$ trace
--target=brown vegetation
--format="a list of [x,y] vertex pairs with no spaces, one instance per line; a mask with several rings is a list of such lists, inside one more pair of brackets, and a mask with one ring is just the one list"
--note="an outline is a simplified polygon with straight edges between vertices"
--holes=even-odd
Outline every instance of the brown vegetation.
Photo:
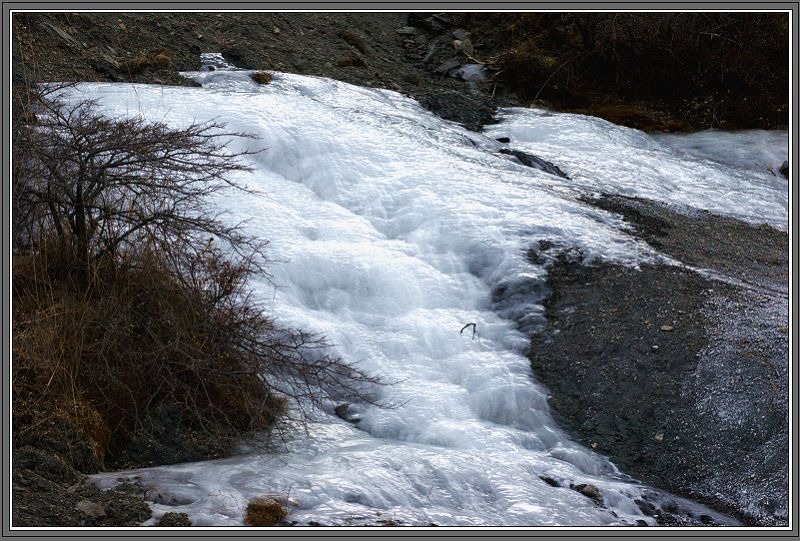
[[163,49],[146,54],[142,54],[128,60],[121,64],[121,69],[127,72],[131,75],[136,75],[148,69],[152,69],[159,70],[168,68],[171,64],[171,58]]
[[251,74],[250,76],[253,81],[261,85],[269,84],[273,80],[273,76],[268,72],[262,71],[258,71]]
[[287,517],[288,511],[284,505],[285,501],[281,498],[265,497],[252,499],[248,504],[246,511],[245,522],[247,525],[255,527],[269,527],[276,526]]
[[239,227],[224,225],[206,205],[206,198],[224,188],[245,189],[230,180],[229,173],[246,170],[239,159],[249,151],[232,152],[227,146],[231,137],[246,137],[213,123],[196,123],[179,130],[138,118],[110,119],[99,114],[90,101],[69,105],[58,97],[62,88],[48,91],[36,86],[17,110],[14,150],[15,255],[13,269],[13,397],[15,445],[40,445],[44,436],[70,449],[79,448],[81,459],[71,461],[76,468],[90,472],[109,465],[141,465],[221,456],[236,439],[271,428],[285,414],[287,399],[304,406],[319,404],[327,392],[366,398],[366,387],[377,381],[328,353],[322,337],[277,327],[250,295],[248,278],[265,273],[264,243],[242,233]]

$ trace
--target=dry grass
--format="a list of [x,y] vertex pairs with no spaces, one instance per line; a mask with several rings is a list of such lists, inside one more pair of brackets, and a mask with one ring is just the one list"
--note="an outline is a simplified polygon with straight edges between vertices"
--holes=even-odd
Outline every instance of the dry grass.
[[168,68],[171,64],[171,58],[164,50],[159,50],[143,54],[138,55],[122,63],[120,67],[132,75],[136,75],[148,69],[154,69],[159,70]]
[[[170,408],[190,430],[211,432],[223,439],[270,428],[284,412],[285,400],[272,394],[261,378],[269,359],[249,356],[236,341],[234,328],[241,325],[244,312],[222,302],[211,303],[204,293],[177,280],[168,264],[155,254],[125,267],[105,263],[94,266],[94,289],[81,291],[63,271],[63,261],[54,261],[43,253],[14,259],[14,379],[16,415],[27,415],[26,432],[53,422],[79,431],[90,444],[97,460],[101,465],[107,453],[119,452],[134,433],[145,428],[145,422],[157,408]],[[271,322],[265,317],[260,330],[269,333]],[[220,265],[211,254],[204,265]]]
[[268,72],[262,71],[256,71],[250,75],[250,78],[257,83],[261,85],[265,85],[271,83],[273,79],[273,75]]

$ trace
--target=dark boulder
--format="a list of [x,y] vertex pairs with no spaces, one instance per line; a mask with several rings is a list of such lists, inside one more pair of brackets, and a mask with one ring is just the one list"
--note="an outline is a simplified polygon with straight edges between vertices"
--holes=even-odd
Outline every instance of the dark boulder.
[[788,161],[784,161],[779,170],[780,172],[784,177],[788,179],[789,177],[789,163]]
[[555,165],[534,155],[522,151],[511,149],[500,149],[500,153],[513,156],[525,166],[536,168],[550,174],[558,176],[565,179],[569,179],[569,177]]

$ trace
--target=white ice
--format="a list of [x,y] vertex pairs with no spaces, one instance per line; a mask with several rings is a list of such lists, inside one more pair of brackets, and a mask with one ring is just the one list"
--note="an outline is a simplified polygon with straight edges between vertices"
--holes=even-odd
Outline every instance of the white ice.
[[[204,88],[177,88],[119,84],[81,84],[74,97],[96,97],[107,115],[140,115],[176,126],[213,117],[260,139],[236,141],[240,148],[265,148],[250,161],[257,171],[237,179],[264,192],[260,195],[231,192],[215,201],[232,223],[248,219],[247,230],[270,241],[272,280],[254,283],[261,300],[282,324],[325,333],[339,356],[394,384],[381,390],[381,399],[401,406],[389,410],[363,405],[359,428],[332,415],[332,407],[290,438],[284,454],[251,452],[223,460],[170,466],[97,476],[102,487],[129,475],[155,488],[154,522],[166,511],[187,512],[195,525],[241,525],[248,498],[268,493],[290,497],[295,503],[289,518],[300,523],[370,523],[385,517],[416,525],[626,525],[643,518],[634,502],[643,488],[620,474],[607,459],[571,441],[549,416],[546,389],[537,383],[524,354],[527,338],[493,309],[491,291],[498,286],[542,283],[546,270],[525,260],[525,250],[540,238],[579,248],[587,259],[598,257],[634,265],[652,256],[647,247],[626,234],[620,218],[577,202],[577,196],[597,188],[655,196],[675,201],[726,206],[731,191],[751,198],[736,207],[759,210],[779,223],[787,198],[755,179],[750,186],[734,168],[698,162],[683,165],[676,155],[645,135],[586,117],[519,110],[504,113],[504,123],[490,128],[488,138],[439,119],[410,99],[389,91],[360,88],[331,80],[276,73],[271,85],[257,86],[244,71],[191,73]],[[496,151],[503,146],[492,139],[502,132],[529,151],[551,160],[578,180],[573,183],[521,165]],[[606,509],[571,489],[550,487],[539,476],[553,477],[564,484],[593,483],[602,490]],[[468,321],[477,323],[477,337],[458,332]],[[535,297],[525,309],[542,311]]]
[[583,115],[554,113],[543,109],[512,109],[504,109],[499,115],[501,122],[487,128],[487,134],[496,137],[511,137],[510,147],[531,152],[558,165],[572,180],[569,184],[573,189],[593,194],[608,193],[642,197],[689,206],[735,217],[753,223],[766,223],[784,229],[788,229],[788,183],[777,171],[788,156],[788,131],[703,132],[683,135],[663,134],[652,136],[640,131],[615,125],[602,119]]

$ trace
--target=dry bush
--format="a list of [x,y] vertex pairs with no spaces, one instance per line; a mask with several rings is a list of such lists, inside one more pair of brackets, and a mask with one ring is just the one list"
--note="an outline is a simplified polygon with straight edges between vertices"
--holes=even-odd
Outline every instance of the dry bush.
[[120,67],[130,75],[136,75],[148,69],[154,69],[159,70],[168,68],[171,64],[171,58],[164,50],[159,50],[138,55],[122,63]]
[[[69,106],[41,95],[35,98],[35,123],[21,123],[14,141],[14,195],[19,233],[13,268],[14,406],[16,443],[34,443],[43,426],[58,426],[63,440],[78,434],[94,459],[88,470],[110,463],[129,465],[195,459],[223,454],[235,440],[272,428],[286,413],[289,400],[296,402],[302,417],[332,394],[366,401],[375,379],[329,353],[323,337],[278,327],[251,295],[249,278],[267,273],[263,242],[244,235],[239,227],[225,226],[207,206],[206,197],[226,188],[243,189],[227,175],[248,169],[238,161],[247,153],[228,150],[229,138],[243,135],[226,132],[220,124],[193,124],[180,130],[138,119],[102,118],[87,101]],[[196,451],[171,450],[196,444]]]
[[247,507],[244,521],[247,525],[255,527],[271,527],[280,524],[288,515],[288,511],[282,498],[266,497],[260,497],[249,501]]
[[273,81],[273,76],[268,72],[262,71],[258,71],[251,74],[250,76],[253,81],[261,85],[268,84]]

